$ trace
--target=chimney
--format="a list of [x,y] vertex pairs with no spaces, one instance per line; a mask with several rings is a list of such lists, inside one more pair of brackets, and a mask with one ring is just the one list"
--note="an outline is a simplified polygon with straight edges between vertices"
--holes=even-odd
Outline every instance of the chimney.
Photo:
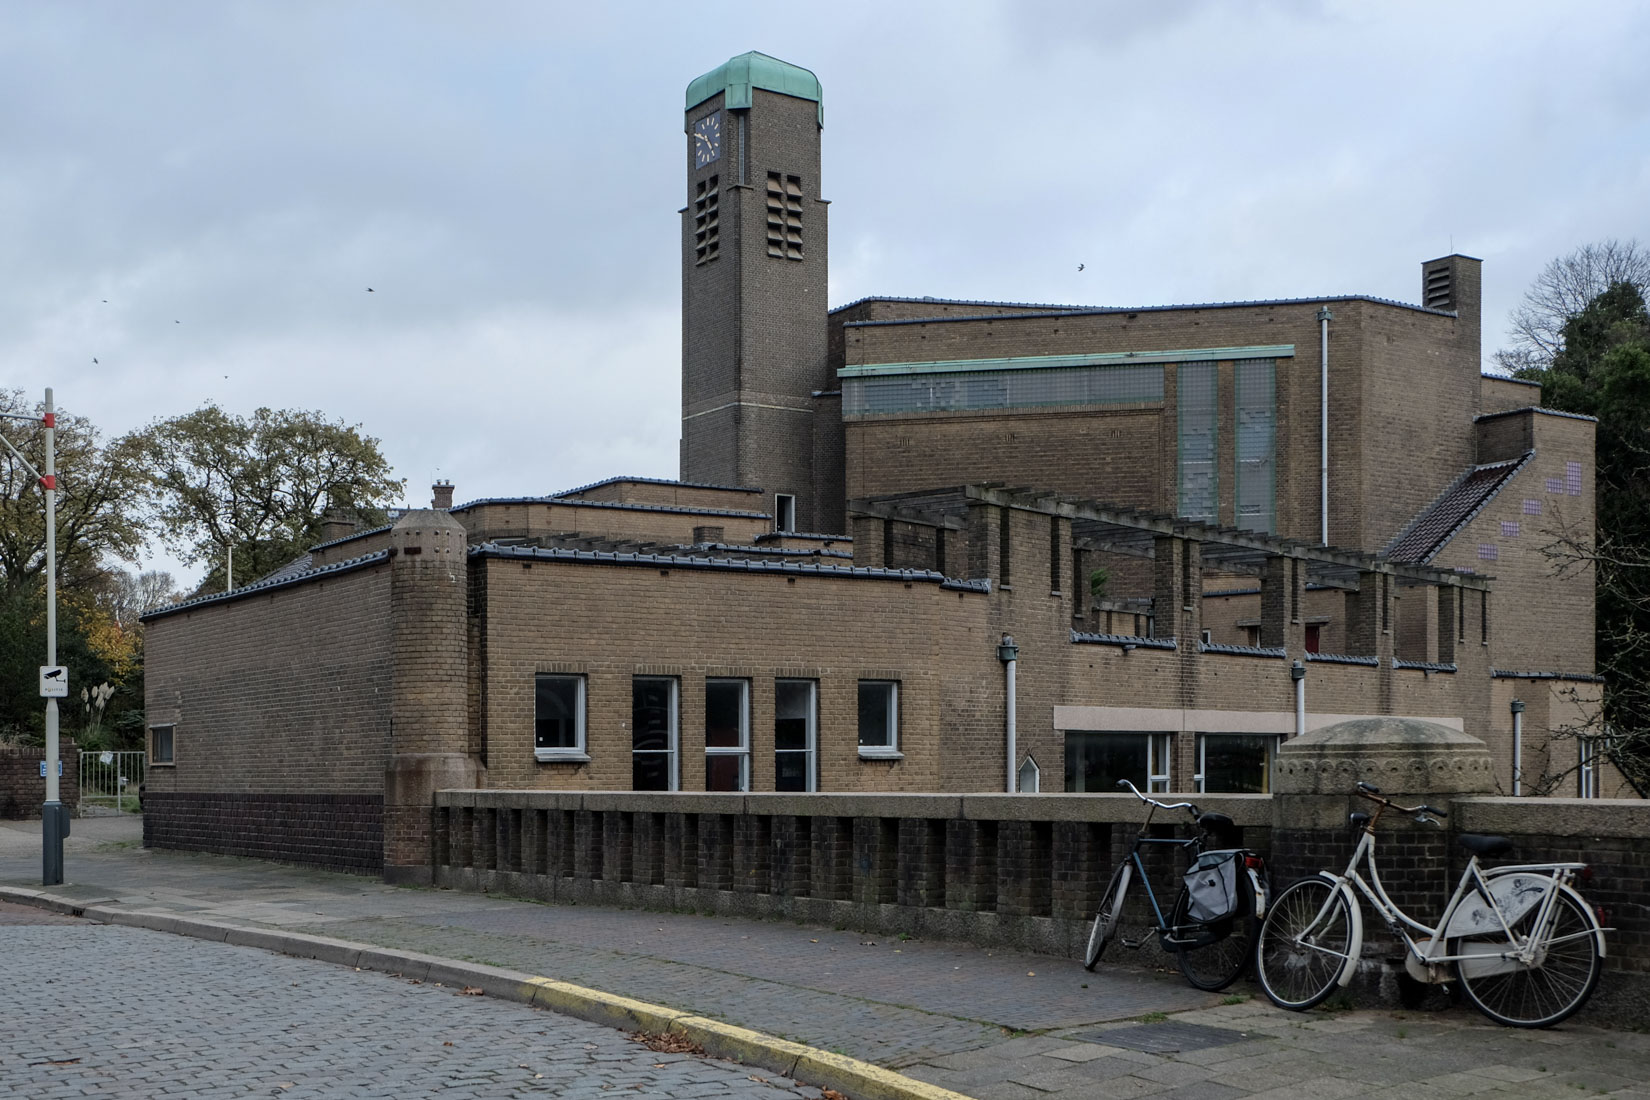
[[719,544],[725,541],[725,527],[707,525],[693,527],[693,541],[695,545]]
[[432,486],[432,501],[431,508],[439,510],[447,510],[452,507],[454,488],[451,481],[444,479],[437,479]]
[[320,542],[329,542],[349,536],[357,530],[358,524],[354,516],[344,509],[332,506],[323,513],[320,535]]

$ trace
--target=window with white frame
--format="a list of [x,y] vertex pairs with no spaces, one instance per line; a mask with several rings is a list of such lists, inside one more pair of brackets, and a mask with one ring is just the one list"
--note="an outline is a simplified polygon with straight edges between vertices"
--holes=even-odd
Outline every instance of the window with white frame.
[[678,789],[676,769],[678,685],[674,677],[634,677],[633,683],[632,724],[633,758],[633,790],[672,791]]
[[779,532],[792,532],[796,530],[796,496],[789,494],[775,494],[775,512],[774,516],[775,530]]
[[581,675],[539,674],[535,678],[534,713],[534,754],[538,761],[586,760],[585,677]]
[[1197,772],[1195,776],[1195,790],[1201,793],[1271,793],[1270,785],[1278,738],[1272,735],[1228,734],[1209,734],[1198,735]]
[[897,681],[875,680],[860,680],[858,684],[858,738],[859,752],[862,757],[894,757],[899,755],[899,685]]
[[1040,769],[1034,758],[1028,755],[1026,759],[1020,766],[1017,777],[1017,788],[1020,793],[1040,793]]
[[151,765],[174,765],[174,738],[175,726],[170,724],[150,726],[150,749],[147,763]]
[[1593,737],[1582,736],[1577,739],[1579,757],[1578,762],[1578,798],[1599,798],[1599,790],[1597,770],[1598,762],[1598,745]]
[[710,791],[744,792],[749,790],[749,681],[742,679],[707,679],[705,687],[705,790]]
[[1119,779],[1127,779],[1143,791],[1164,792],[1169,791],[1171,734],[1103,731],[1067,731],[1065,735],[1065,791],[1069,793],[1111,793],[1116,791]]
[[775,681],[775,790],[783,792],[809,792],[816,790],[817,683],[812,680],[781,679]]

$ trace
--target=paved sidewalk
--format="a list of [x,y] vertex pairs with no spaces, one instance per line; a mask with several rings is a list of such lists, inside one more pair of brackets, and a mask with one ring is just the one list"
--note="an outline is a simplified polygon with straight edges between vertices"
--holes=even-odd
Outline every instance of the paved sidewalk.
[[[1195,1098],[1387,1095],[1416,1098],[1484,1094],[1575,1096],[1578,1090],[1650,1100],[1650,1090],[1639,1083],[1650,1055],[1650,1036],[1576,1024],[1536,1033],[1499,1028],[1466,1009],[1430,1013],[1377,1010],[1291,1014],[1275,1010],[1246,983],[1222,996],[1193,991],[1179,978],[1104,965],[1093,975],[1071,960],[864,935],[851,930],[715,917],[542,904],[448,891],[395,888],[367,879],[226,857],[143,850],[133,818],[77,819],[65,858],[68,882],[49,891],[80,906],[173,915],[266,933],[318,936],[546,977],[719,1020],[871,1063],[983,1100],[1043,1097],[1136,1097]],[[0,823],[0,886],[41,891],[38,823]]]

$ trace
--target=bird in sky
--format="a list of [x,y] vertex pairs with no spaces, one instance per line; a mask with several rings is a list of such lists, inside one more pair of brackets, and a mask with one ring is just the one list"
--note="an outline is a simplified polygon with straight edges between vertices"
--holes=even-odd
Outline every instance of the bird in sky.
[[99,364],[99,360],[95,357],[93,357],[91,361],[95,364]]
[[365,290],[370,293],[374,292],[374,288],[370,287],[369,287]]
[[1085,268],[1085,264],[1079,263],[1077,271],[1082,272]]

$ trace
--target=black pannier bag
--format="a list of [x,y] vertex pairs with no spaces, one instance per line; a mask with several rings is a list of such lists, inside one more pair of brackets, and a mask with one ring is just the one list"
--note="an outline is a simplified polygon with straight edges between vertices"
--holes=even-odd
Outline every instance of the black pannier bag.
[[1183,877],[1189,896],[1188,917],[1199,922],[1210,923],[1231,919],[1238,911],[1241,899],[1239,885],[1242,876],[1241,849],[1203,852]]

